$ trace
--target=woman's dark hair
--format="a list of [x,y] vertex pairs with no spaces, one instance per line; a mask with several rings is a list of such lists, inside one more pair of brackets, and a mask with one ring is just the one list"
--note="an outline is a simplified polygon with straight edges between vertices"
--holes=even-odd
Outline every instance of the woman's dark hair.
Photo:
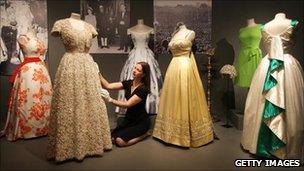
[[142,80],[144,84],[148,89],[148,90],[150,94],[150,67],[148,63],[144,62],[138,62],[137,64],[141,65],[142,67],[143,76]]

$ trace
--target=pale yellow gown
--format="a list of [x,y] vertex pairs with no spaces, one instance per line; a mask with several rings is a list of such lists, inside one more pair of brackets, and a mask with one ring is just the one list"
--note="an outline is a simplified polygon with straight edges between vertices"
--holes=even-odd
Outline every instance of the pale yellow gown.
[[214,139],[213,132],[213,126],[211,117],[209,113],[202,83],[198,71],[194,56],[191,50],[192,42],[188,40],[186,35],[186,37],[182,39],[175,39],[173,38],[169,44],[169,47],[173,55],[173,58],[168,67],[165,78],[163,87],[160,98],[160,104],[154,127],[153,136],[167,143],[185,147],[197,147],[209,143]]

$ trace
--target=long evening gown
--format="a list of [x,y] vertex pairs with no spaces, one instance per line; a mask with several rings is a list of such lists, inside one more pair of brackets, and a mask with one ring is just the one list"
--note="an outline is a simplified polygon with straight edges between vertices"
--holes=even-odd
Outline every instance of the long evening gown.
[[[197,147],[209,143],[214,139],[213,130],[213,125],[211,117],[209,113],[203,86],[199,74],[193,53],[191,52],[192,42],[188,40],[187,36],[183,39],[175,39],[173,38],[169,44],[170,49],[173,55],[173,58],[170,63],[167,70],[162,91],[160,98],[160,104],[154,127],[153,136],[167,143],[185,147]],[[179,47],[181,43],[183,47]]]
[[292,21],[288,29],[278,35],[272,35],[263,30],[263,38],[268,48],[268,54],[262,60],[253,77],[254,82],[251,83],[250,89],[247,97],[244,116],[244,125],[243,134],[241,142],[243,148],[256,155],[271,158],[275,157],[283,159],[288,158],[295,158],[303,160],[304,146],[304,90],[303,71],[298,61],[293,56],[289,54],[290,47],[293,43],[293,34],[294,28],[297,23],[296,21]]
[[74,158],[81,160],[88,155],[99,155],[103,154],[104,150],[112,148],[109,124],[105,103],[100,93],[101,87],[99,79],[99,72],[94,62],[92,57],[88,52],[91,45],[91,41],[97,34],[93,26],[85,22],[78,20],[85,29],[80,30],[76,29],[72,26],[73,18],[67,18],[55,22],[51,33],[56,36],[60,36],[67,51],[63,56],[57,70],[54,82],[54,93],[52,101],[50,120],[50,129],[48,145],[48,159],[55,158],[56,162]]
[[10,80],[13,85],[10,94],[8,105],[8,112],[7,119],[4,131],[0,134],[5,134],[8,140],[13,141],[20,139],[24,139],[37,137],[47,135],[49,128],[49,120],[52,96],[52,83],[48,71],[44,62],[42,59],[46,51],[44,44],[32,34],[24,34],[26,35],[21,35],[26,42],[22,48],[25,55],[24,60],[15,70]]
[[236,63],[237,76],[235,79],[235,84],[242,87],[249,87],[251,83],[252,78],[256,69],[260,62],[262,58],[262,53],[260,48],[259,47],[262,36],[261,31],[261,25],[259,24],[254,26],[241,28],[239,32],[240,50]]
[[[158,63],[154,57],[154,56],[153,52],[149,49],[148,45],[150,33],[149,32],[145,33],[133,33],[131,34],[132,40],[134,44],[134,48],[130,51],[129,56],[121,72],[120,79],[120,81],[128,80],[133,79],[133,70],[137,62],[146,62],[149,64],[150,68],[150,76],[151,92],[148,96],[146,102],[146,111],[150,114],[156,114],[158,109],[159,103],[159,93],[163,83],[163,79],[159,68]],[[125,90],[120,90],[118,94],[118,99],[120,100],[124,100],[125,98]],[[125,113],[125,109],[117,107],[116,108],[116,113],[123,114]]]

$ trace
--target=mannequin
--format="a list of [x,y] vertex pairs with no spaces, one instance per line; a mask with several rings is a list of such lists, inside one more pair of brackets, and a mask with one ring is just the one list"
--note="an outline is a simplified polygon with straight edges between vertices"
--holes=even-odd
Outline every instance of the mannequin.
[[[184,39],[189,40],[191,42],[194,40],[195,36],[195,32],[192,30],[187,29],[186,25],[184,23],[180,22],[178,24],[177,22],[177,27],[175,31],[172,34],[172,38],[170,42],[169,41],[169,46],[172,46],[172,42],[175,42],[172,40]],[[180,42],[179,45],[180,48],[184,47],[183,46],[183,42]]]
[[175,31],[172,35],[172,40],[180,39],[184,39],[186,35],[187,40],[192,41],[194,40],[195,36],[195,32],[192,30],[187,29],[186,25],[180,22],[181,23],[178,23],[178,25],[180,24],[181,25],[177,27],[176,32]]
[[[44,62],[40,57],[45,55],[46,50],[44,44],[35,35],[36,30],[30,29],[28,33],[20,35],[17,40],[23,52],[25,57],[21,64],[17,66],[9,80],[13,85],[13,87],[10,94],[7,120],[5,128],[3,132],[9,141],[14,141],[18,139],[24,139],[48,135],[48,128],[52,94],[52,87],[49,74]],[[23,94],[24,90],[26,90],[24,96]]]
[[81,21],[81,17],[80,14],[75,13],[71,13],[70,19],[71,19],[73,20],[69,20],[69,21],[74,29],[80,30],[84,30],[84,24],[82,20]]
[[[104,150],[108,150],[112,148],[109,123],[105,104],[99,92],[102,87],[99,83],[99,71],[91,55],[88,53],[91,46],[92,39],[97,36],[97,30],[90,24],[81,20],[79,14],[73,13],[69,18],[61,19],[55,22],[51,32],[51,35],[60,37],[65,47],[66,51],[60,61],[54,81],[54,89],[52,99],[52,106],[50,114],[50,118],[47,155],[47,159],[54,159],[58,162],[74,158],[78,160],[83,160],[86,155],[102,155]],[[84,131],[77,131],[79,130],[86,130]]]
[[284,13],[279,13],[275,15],[274,19],[264,25],[262,33],[267,55],[262,60],[255,72],[250,88],[246,101],[244,116],[244,125],[241,143],[244,149],[259,156],[271,158],[276,157],[282,159],[295,158],[304,160],[304,117],[303,113],[304,109],[304,89],[303,70],[298,61],[289,52],[293,45],[294,31],[298,21],[288,19]]
[[81,20],[81,18],[80,14],[75,13],[71,13],[70,18],[77,19],[77,20]]
[[[37,56],[37,55],[34,49],[35,49],[36,43],[37,42],[29,41],[27,47],[28,48],[23,48],[23,50],[22,50],[24,54],[24,55],[29,56]],[[37,30],[35,28],[32,28],[28,29],[28,31],[26,35],[27,38],[31,39],[35,39],[37,36]],[[24,42],[23,42],[24,37],[20,36],[19,37],[18,39],[17,39],[21,48],[24,46]],[[42,53],[38,56],[44,55],[44,53]]]
[[137,25],[136,25],[132,27],[127,30],[127,34],[129,35],[133,32],[138,33],[147,33],[154,34],[154,29],[151,27],[147,26],[144,24],[144,20],[142,19],[138,19],[137,21]]
[[[240,28],[238,37],[239,39],[240,47],[237,58],[236,57],[236,62],[235,64],[237,72],[238,73],[236,78],[235,79],[234,84],[240,87],[245,88],[243,89],[238,89],[237,93],[243,94],[247,94],[248,91],[255,71],[259,64],[262,58],[262,53],[260,47],[259,49],[261,38],[262,38],[261,29],[261,24],[256,23],[254,18],[250,18],[246,20],[246,26]],[[244,108],[244,104],[240,104],[238,108],[239,110],[243,110]],[[240,101],[245,101],[246,96],[241,96],[245,98],[244,99]],[[239,96],[237,101],[241,99]]]
[[172,53],[173,57],[167,69],[159,104],[159,109],[156,118],[153,133],[154,137],[168,143],[184,147],[199,147],[214,140],[212,119],[208,110],[207,102],[195,59],[194,54],[192,51],[192,42],[195,37],[195,32],[187,28],[184,23],[178,22],[176,29],[172,35],[172,39],[168,45]]
[[[149,94],[146,101],[146,109],[147,113],[151,114],[155,114],[157,113],[159,98],[159,90],[161,89],[163,80],[159,67],[158,62],[154,59],[154,54],[148,46],[150,38],[150,34],[153,34],[154,32],[153,28],[145,25],[143,19],[138,19],[137,24],[127,30],[127,34],[131,36],[134,46],[134,48],[130,51],[129,56],[121,72],[120,81],[123,81],[133,79],[133,75],[132,75],[134,67],[137,63],[143,61],[148,63],[150,67],[151,76],[150,80],[151,90],[152,93]],[[118,100],[125,100],[125,90],[120,90],[118,94]],[[125,114],[125,109],[117,106],[115,112],[119,114]]]
[[265,24],[264,29],[267,32],[272,35],[276,35],[281,33],[286,30],[286,29],[290,27],[290,25],[291,19],[286,18],[286,14],[282,13],[277,13],[275,16],[275,18],[269,22]]
[[249,18],[251,19],[247,19],[246,27],[252,27],[258,25],[255,23],[255,19],[253,18]]

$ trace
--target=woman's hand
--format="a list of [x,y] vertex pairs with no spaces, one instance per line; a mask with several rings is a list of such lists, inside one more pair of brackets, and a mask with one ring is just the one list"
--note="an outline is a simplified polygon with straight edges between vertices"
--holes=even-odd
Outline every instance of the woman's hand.
[[111,98],[108,99],[108,103],[109,102],[117,106],[124,108],[129,108],[137,104],[143,100],[135,94],[136,95],[133,95],[130,99],[126,101],[124,100],[125,101],[120,100],[116,100]]
[[109,92],[105,89],[101,89],[101,94],[104,99],[108,102],[114,101],[113,100],[110,96]]

